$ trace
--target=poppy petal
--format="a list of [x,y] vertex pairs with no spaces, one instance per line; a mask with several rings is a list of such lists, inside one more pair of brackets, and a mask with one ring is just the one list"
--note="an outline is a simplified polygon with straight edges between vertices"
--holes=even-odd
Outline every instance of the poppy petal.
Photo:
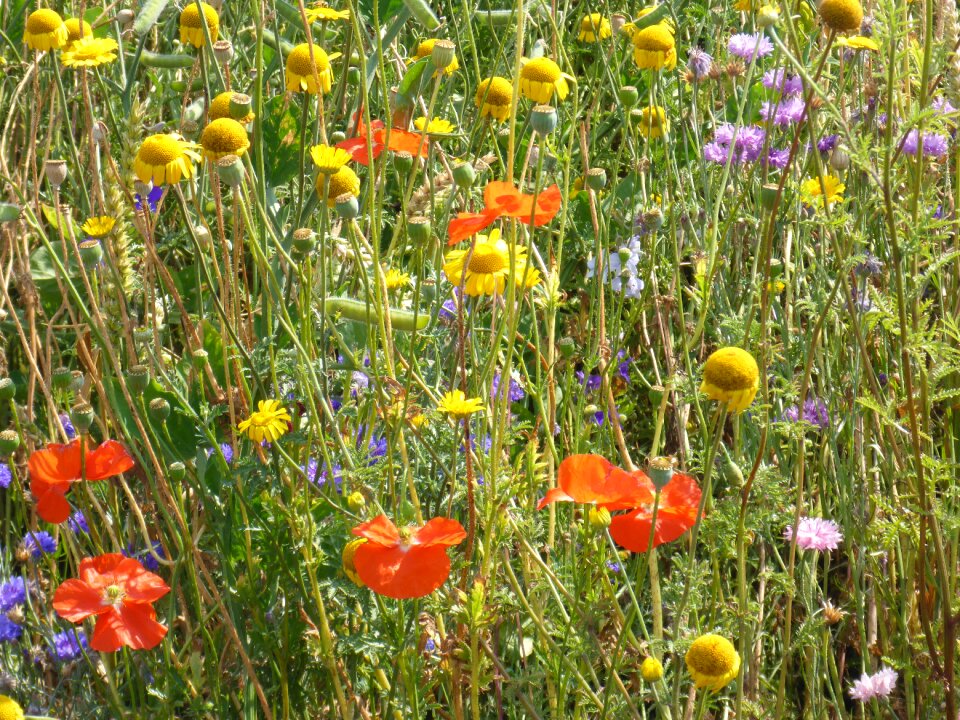
[[134,602],[149,603],[158,600],[169,592],[170,588],[161,577],[145,569],[138,560],[131,558],[125,558],[114,568],[114,575],[125,590],[127,598]]
[[422,597],[430,594],[446,581],[450,572],[450,560],[443,546],[411,546],[407,548],[394,547],[388,548],[369,543],[365,543],[356,549],[354,565],[362,581],[375,592],[388,597],[399,599]]
[[561,194],[558,186],[555,184],[541,191],[537,198],[537,208],[533,224],[538,227],[547,224],[556,216],[561,206]]
[[98,618],[90,644],[91,649],[102,652],[113,652],[124,646],[133,649],[150,649],[157,646],[168,632],[168,628],[156,621],[156,613],[151,605],[136,603],[123,603],[119,609],[110,607],[110,611],[103,614]]
[[[353,161],[365,166],[369,166],[368,157],[368,145],[366,137],[361,136],[344,140],[335,144],[335,147],[343,149],[350,153]],[[382,151],[383,147],[379,142],[374,142],[372,146],[372,155],[373,159],[377,159]]]
[[537,506],[537,510],[541,510],[548,505],[557,502],[574,502],[574,498],[570,496],[567,492],[560,488],[551,488],[539,502]]
[[28,469],[31,478],[41,478],[50,483],[65,482],[70,482],[80,477],[80,440],[75,440],[68,444],[50,443],[46,448],[34,451],[30,456],[28,462]]
[[370,541],[383,547],[396,547],[400,542],[400,536],[396,527],[386,515],[382,514],[352,529],[352,533],[359,537],[363,537]]
[[130,469],[134,466],[134,460],[123,445],[113,440],[107,440],[91,452],[87,454],[84,468],[85,478],[92,481],[105,479],[117,475]]
[[110,607],[103,604],[103,596],[102,591],[81,580],[75,579],[68,579],[57,588],[52,603],[53,607],[59,616],[71,622],[77,623],[92,615],[100,614]]
[[454,245],[468,238],[484,229],[494,222],[499,216],[499,212],[491,210],[486,210],[479,213],[472,213],[464,212],[458,213],[457,217],[448,223],[448,246]]
[[[651,509],[642,508],[630,513],[613,517],[609,528],[611,536],[618,545],[634,552],[644,552],[648,550],[651,531]],[[658,509],[653,546],[657,547],[677,539],[693,526],[695,518],[691,519],[688,514],[665,508]]]
[[532,208],[532,198],[519,191],[512,183],[504,181],[490,181],[484,189],[484,202],[487,209],[496,209],[503,213],[513,216],[517,212],[522,210],[525,205],[529,205],[528,217]]
[[411,544],[421,547],[446,546],[454,546],[466,539],[466,532],[461,524],[457,520],[439,517],[432,519],[416,532],[411,540]]
[[422,158],[428,155],[429,140],[423,138],[420,134],[394,127],[390,129],[388,139],[386,128],[377,129],[374,134],[374,138],[377,142],[386,146],[388,150],[395,152],[406,152],[415,157],[419,154]]
[[57,483],[53,485],[46,485],[45,490],[41,490],[37,488],[38,483],[31,483],[31,492],[37,498],[36,513],[45,521],[52,524],[59,524],[66,521],[72,512],[69,502],[65,499],[65,494],[70,487],[70,483]]
[[577,503],[595,503],[611,510],[631,509],[652,501],[653,497],[653,485],[644,473],[637,471],[629,473],[617,467],[601,456],[592,454],[569,456],[562,461],[558,470],[558,485]]

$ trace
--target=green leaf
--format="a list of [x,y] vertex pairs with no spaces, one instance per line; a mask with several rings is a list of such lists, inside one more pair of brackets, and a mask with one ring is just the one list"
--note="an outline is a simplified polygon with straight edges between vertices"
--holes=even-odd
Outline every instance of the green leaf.
[[[422,79],[428,66],[432,66],[430,56],[421,58],[408,68],[401,81],[398,87],[398,94],[408,97],[412,95],[418,94],[422,83]],[[410,90],[414,90],[413,94]]]
[[299,172],[299,157],[298,152],[300,128],[300,111],[298,105],[286,102],[285,97],[279,94],[264,105],[265,115],[263,125],[263,148],[267,150],[266,167],[269,185],[273,187],[279,186],[289,181]]

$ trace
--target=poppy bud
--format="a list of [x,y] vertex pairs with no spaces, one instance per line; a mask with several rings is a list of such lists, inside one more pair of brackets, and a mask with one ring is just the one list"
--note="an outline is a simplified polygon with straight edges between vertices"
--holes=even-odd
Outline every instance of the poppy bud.
[[17,432],[11,429],[8,429],[0,432],[0,455],[4,456],[8,456],[17,450],[20,444],[20,437]]
[[576,353],[576,344],[572,337],[568,336],[560,339],[557,344],[564,358],[569,360]]
[[194,368],[199,371],[203,370],[207,365],[209,361],[207,350],[200,348],[192,352],[192,360]]
[[149,406],[149,411],[152,418],[162,423],[165,423],[170,414],[171,409],[168,401],[160,396],[150,401]]
[[607,176],[605,170],[601,168],[590,168],[587,172],[585,178],[585,184],[588,188],[597,192],[601,190],[606,186],[607,180]]
[[345,220],[352,220],[359,216],[359,204],[357,198],[351,193],[345,193],[335,198],[335,208],[339,217]]
[[331,132],[330,139],[330,143],[336,144],[342,142],[346,139],[346,134],[342,131],[337,131]]
[[86,402],[81,402],[74,405],[70,411],[70,418],[73,425],[79,433],[87,432],[91,426],[95,416],[94,410],[90,404]]
[[772,5],[764,5],[758,10],[756,18],[756,23],[759,28],[764,29],[776,25],[780,18],[780,14],[778,8]]
[[70,382],[68,388],[74,392],[79,392],[83,388],[85,380],[84,375],[81,371],[75,370],[70,372]]
[[432,227],[429,219],[420,215],[409,218],[407,224],[410,239],[419,244],[427,243],[432,238]]
[[618,94],[621,105],[627,108],[632,108],[638,102],[639,96],[638,90],[635,86],[629,85],[621,87]]
[[394,167],[402,174],[408,173],[412,167],[413,163],[413,155],[405,151],[401,151],[394,154],[393,163],[394,161]]
[[131,25],[134,21],[135,17],[134,11],[127,9],[122,9],[116,13],[116,22],[124,29]]
[[241,121],[250,116],[252,104],[252,98],[248,95],[241,93],[234,93],[230,95],[229,106],[229,111],[231,119]]
[[55,188],[59,188],[67,178],[68,170],[65,160],[52,159],[45,162],[44,169],[45,176],[50,184]]
[[234,49],[232,43],[227,40],[218,40],[213,45],[213,53],[217,62],[223,65],[228,64],[234,56]]
[[82,241],[79,245],[80,257],[85,268],[89,270],[97,266],[103,260],[103,248],[99,241],[93,238]]
[[659,456],[651,459],[649,466],[648,474],[655,487],[660,491],[669,483],[673,476],[674,472],[674,459],[670,457]]
[[127,371],[126,379],[128,387],[135,395],[139,395],[143,393],[150,382],[150,376],[148,368],[143,365],[134,365]]
[[12,379],[8,377],[0,379],[0,401],[9,401],[15,396],[16,386]]
[[309,228],[298,228],[293,233],[293,246],[296,251],[303,255],[307,255],[311,253],[315,246],[315,240],[316,236],[313,230]]
[[602,531],[610,526],[612,520],[610,511],[606,508],[595,506],[591,506],[588,512],[588,520],[591,527],[598,532]]
[[365,498],[360,492],[354,491],[347,496],[347,504],[352,512],[357,513],[361,511],[365,508],[366,504]]
[[186,469],[184,463],[177,461],[170,464],[167,469],[168,476],[175,481],[179,482],[184,478]]
[[355,67],[350,67],[347,72],[347,82],[352,86],[356,86],[360,84],[361,78],[361,74],[359,68]]
[[242,162],[238,156],[230,154],[219,158],[216,162],[217,173],[221,180],[228,186],[232,188],[237,188],[241,187],[244,181],[244,170]]
[[442,70],[446,68],[454,61],[456,47],[455,43],[447,39],[439,39],[434,44],[431,53],[431,62],[435,68]]
[[531,125],[535,132],[543,137],[551,133],[556,128],[557,122],[557,113],[556,109],[548,105],[535,105],[531,112],[530,119]]
[[0,223],[12,222],[17,220],[20,216],[21,210],[20,206],[12,203],[0,203]]
[[664,670],[662,664],[656,657],[648,657],[642,662],[640,672],[642,677],[646,682],[651,683],[658,681],[664,676]]
[[458,187],[466,189],[472,187],[476,178],[476,174],[473,165],[468,162],[464,162],[455,166],[452,171],[454,181]]
[[833,169],[841,172],[847,170],[850,165],[850,158],[848,153],[843,147],[838,145],[832,152],[830,156],[830,164]]

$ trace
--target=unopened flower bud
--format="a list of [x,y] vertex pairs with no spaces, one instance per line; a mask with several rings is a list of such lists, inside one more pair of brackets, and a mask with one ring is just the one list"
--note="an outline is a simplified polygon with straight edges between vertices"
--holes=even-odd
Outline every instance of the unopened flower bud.
[[640,672],[642,677],[646,682],[651,683],[658,681],[663,677],[664,671],[662,663],[654,657],[648,657],[642,662]]
[[774,183],[762,185],[761,192],[761,204],[764,209],[771,211],[774,207],[779,190],[779,186]]
[[49,183],[55,188],[59,188],[67,178],[68,172],[67,164],[64,160],[53,159],[45,161],[44,170],[45,175]]
[[127,386],[132,393],[136,395],[142,394],[150,382],[150,375],[147,366],[137,364],[131,367],[128,371],[126,377]]
[[346,138],[345,132],[339,130],[337,131],[333,131],[330,135],[330,141],[334,146],[338,143],[343,142]]
[[427,242],[432,238],[432,228],[430,220],[427,217],[420,215],[409,218],[407,225],[409,238],[420,245]]
[[554,107],[547,105],[535,105],[531,111],[530,121],[533,129],[537,134],[543,137],[553,132],[557,124],[557,112]]
[[0,432],[0,456],[8,456],[17,450],[20,444],[20,437],[15,430],[9,429]]
[[446,39],[439,39],[434,44],[431,53],[431,62],[436,69],[445,69],[454,61],[456,46],[454,42]]
[[606,171],[602,168],[590,168],[587,172],[585,178],[585,183],[586,187],[596,192],[601,190],[606,186],[607,180]]
[[361,80],[361,73],[358,67],[353,67],[351,66],[348,70],[346,75],[347,79],[347,83],[352,86],[356,86],[360,84]]
[[94,411],[91,405],[86,402],[81,402],[74,405],[70,411],[70,419],[76,430],[80,433],[87,432],[91,426],[95,417]]
[[576,343],[572,337],[567,336],[558,341],[557,345],[565,359],[570,359],[576,353]]
[[223,65],[227,64],[234,58],[234,49],[232,44],[229,40],[221,39],[213,43],[213,53],[217,62]]
[[352,512],[357,513],[363,510],[366,505],[366,501],[363,495],[359,491],[354,491],[347,496],[347,505]]
[[116,20],[122,29],[125,29],[134,23],[135,15],[134,10],[126,9],[119,10],[116,15]]
[[346,220],[352,220],[359,216],[359,204],[356,196],[351,193],[345,193],[335,198],[335,208],[339,217]]
[[0,378],[0,401],[8,401],[14,398],[16,390],[16,386],[13,380],[9,377]]
[[832,152],[830,156],[830,166],[835,170],[841,172],[846,171],[850,165],[850,158],[848,153],[844,147],[839,144]]
[[467,161],[454,166],[452,173],[454,181],[458,187],[465,189],[472,187],[476,178],[476,173],[473,165]]
[[763,29],[776,25],[780,18],[780,14],[778,8],[773,5],[764,5],[757,11],[756,22],[757,26]]
[[201,348],[198,348],[192,352],[191,358],[194,368],[199,371],[204,369],[209,364],[209,357],[207,351]]
[[609,527],[612,520],[610,511],[606,508],[595,506],[591,506],[588,512],[588,520],[591,527],[597,531],[601,531]]
[[638,90],[634,85],[621,86],[618,94],[621,105],[627,108],[632,108],[638,102],[639,96]]
[[152,418],[162,423],[165,423],[170,414],[171,410],[169,403],[165,398],[157,397],[150,401],[149,406],[149,412]]

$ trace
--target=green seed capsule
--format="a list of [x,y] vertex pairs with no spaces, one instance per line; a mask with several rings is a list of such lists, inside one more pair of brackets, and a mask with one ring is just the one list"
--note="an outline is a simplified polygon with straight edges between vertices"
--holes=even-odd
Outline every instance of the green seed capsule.
[[[347,298],[334,297],[326,299],[324,304],[327,312],[338,313],[344,318],[358,322],[372,323],[376,317],[373,306],[369,306],[364,301]],[[416,330],[422,330],[428,326],[429,318],[425,313],[416,314],[412,311],[396,309],[390,309],[390,318],[393,329],[408,332]]]

